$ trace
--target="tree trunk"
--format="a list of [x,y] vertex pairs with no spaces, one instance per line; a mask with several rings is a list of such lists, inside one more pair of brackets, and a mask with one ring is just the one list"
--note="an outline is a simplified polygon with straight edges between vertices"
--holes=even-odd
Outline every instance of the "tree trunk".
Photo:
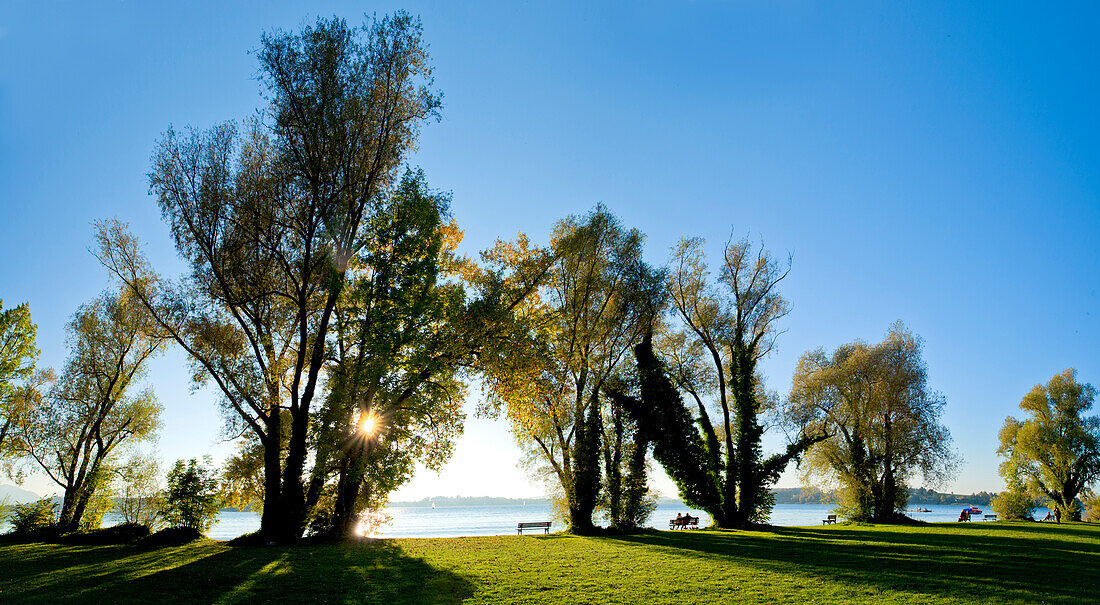
[[264,454],[264,499],[260,533],[266,542],[276,542],[280,541],[279,529],[283,522],[283,514],[281,506],[281,431],[279,415],[276,411],[267,421],[267,435],[263,438]]

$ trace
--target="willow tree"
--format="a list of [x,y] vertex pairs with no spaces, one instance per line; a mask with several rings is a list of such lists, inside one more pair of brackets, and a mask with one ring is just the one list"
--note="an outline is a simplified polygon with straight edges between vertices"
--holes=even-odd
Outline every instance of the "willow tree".
[[259,51],[260,77],[270,103],[263,117],[248,123],[242,135],[232,123],[181,135],[169,129],[154,155],[150,183],[181,255],[190,263],[190,271],[178,285],[157,277],[142,256],[134,238],[117,224],[101,225],[100,256],[190,356],[196,382],[215,382],[234,421],[230,431],[248,431],[264,450],[264,501],[261,533],[268,539],[288,543],[303,534],[309,514],[304,476],[308,454],[312,412],[316,410],[329,334],[352,260],[369,240],[374,222],[392,193],[400,166],[415,142],[421,123],[438,115],[439,96],[430,90],[431,72],[419,22],[402,11],[355,30],[339,19],[321,19],[297,33],[279,31],[263,37]]
[[[58,525],[59,531],[70,532],[80,528],[91,502],[105,501],[102,492],[111,481],[114,454],[122,448],[152,437],[159,425],[161,407],[150,388],[138,389],[149,359],[160,350],[164,342],[143,305],[128,294],[105,293],[78,310],[68,327],[70,355],[53,389],[24,412],[18,427],[26,455],[38,464],[48,477],[64,490]],[[90,525],[98,526],[98,519],[91,519]]]
[[[682,437],[675,443],[658,443],[674,434],[651,423],[656,458],[665,465],[693,464],[706,473],[700,474],[685,469],[669,475],[686,477],[679,485],[682,494],[710,513],[718,527],[742,527],[765,520],[771,509],[768,490],[788,464],[823,436],[801,432],[784,452],[764,458],[761,442],[765,428],[762,418],[774,410],[774,398],[768,395],[757,367],[760,360],[771,352],[778,334],[777,323],[788,313],[788,305],[777,289],[790,270],[789,258],[784,268],[766,249],[753,246],[747,239],[726,242],[717,280],[711,278],[703,250],[703,239],[684,239],[673,251],[666,288],[676,318],[684,333],[664,340],[666,364],[651,358],[651,345],[639,350],[639,371],[649,372],[650,398],[642,391],[642,405],[662,408],[646,417],[673,419],[681,424],[692,417],[698,428],[681,427],[674,433]],[[683,410],[682,395],[668,391],[665,379],[690,396],[696,410]],[[661,450],[670,462],[662,462]],[[688,429],[700,431],[697,438]]]
[[533,325],[527,347],[518,347],[498,363],[486,368],[486,383],[491,399],[492,411],[505,412],[521,445],[527,448],[536,465],[545,469],[562,492],[570,530],[580,533],[593,531],[592,517],[601,491],[602,390],[639,338],[649,318],[645,311],[652,295],[653,270],[641,260],[643,235],[635,229],[626,230],[602,204],[584,217],[568,217],[555,226],[550,247],[553,260],[545,284],[533,301],[541,320]]
[[1069,520],[1081,520],[1082,511],[1077,497],[1094,482],[1100,480],[1100,416],[1083,416],[1093,406],[1096,390],[1091,384],[1077,382],[1077,370],[1070,368],[1056,375],[1045,384],[1036,385],[1020,402],[1019,407],[1030,416],[1022,420],[1007,416],[1000,432],[1000,446],[996,452],[1006,459],[1000,466],[1000,472],[1010,489],[1015,487],[1030,498],[1049,499]]
[[832,436],[811,448],[802,459],[806,477],[817,477],[840,486],[840,511],[851,519],[881,522],[897,521],[908,500],[908,488],[916,477],[935,485],[951,476],[958,462],[948,429],[939,422],[946,399],[928,388],[927,368],[922,357],[922,342],[899,322],[893,325],[882,343],[871,346],[859,340],[839,347],[829,356],[822,348],[805,353],[798,361],[785,411],[787,422],[804,430],[821,430]]

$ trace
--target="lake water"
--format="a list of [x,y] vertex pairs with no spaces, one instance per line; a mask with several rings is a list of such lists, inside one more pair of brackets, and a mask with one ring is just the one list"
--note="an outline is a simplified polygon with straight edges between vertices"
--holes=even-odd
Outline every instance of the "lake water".
[[[391,522],[377,528],[372,535],[385,538],[514,535],[518,522],[551,521],[551,511],[548,505],[537,505],[478,506],[464,507],[391,507],[386,510]],[[770,524],[780,526],[805,526],[820,525],[823,519],[833,511],[830,504],[778,504],[773,511]],[[260,523],[259,515],[248,512],[222,511],[209,536],[218,540],[227,540],[258,530]],[[651,517],[649,527],[668,530],[668,521],[680,513],[700,517],[699,527],[707,526],[711,520],[706,513],[681,506],[661,504]],[[964,505],[920,505],[931,512],[906,512],[909,517],[928,522],[955,522]],[[121,521],[116,515],[108,515],[104,520],[104,526],[113,525]],[[551,531],[563,531],[564,525],[559,521],[553,521]],[[1036,511],[1036,519],[1047,515],[1048,509],[1042,508]],[[0,532],[9,530],[5,526]]]
[[[386,511],[391,518],[389,523],[376,529],[372,535],[389,538],[410,537],[440,537],[506,535],[515,534],[518,522],[544,521],[551,520],[550,507],[546,505],[508,506],[447,507],[432,508],[422,507],[390,507]],[[771,525],[786,526],[821,525],[822,520],[833,511],[830,504],[779,504],[774,508],[770,521]],[[210,533],[211,538],[225,540],[257,530],[259,526],[259,516],[253,513],[225,511],[221,513],[218,523]],[[660,505],[651,517],[649,527],[668,530],[668,521],[680,513],[700,517],[700,527],[710,524],[710,517],[704,512],[673,505]],[[920,505],[931,512],[906,512],[909,517],[928,522],[956,522],[964,505]],[[551,531],[563,531],[564,525],[559,521],[553,521]],[[1039,509],[1036,513],[1037,518],[1044,517],[1048,509]],[[981,507],[985,513],[993,513]]]

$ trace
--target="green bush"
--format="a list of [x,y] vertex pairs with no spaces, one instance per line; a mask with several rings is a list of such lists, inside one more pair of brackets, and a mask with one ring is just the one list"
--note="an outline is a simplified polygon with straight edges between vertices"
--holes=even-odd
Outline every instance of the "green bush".
[[1084,509],[1083,521],[1091,523],[1100,523],[1100,492],[1088,494],[1082,497],[1082,501],[1084,505]]
[[12,534],[25,535],[37,533],[50,529],[55,524],[54,510],[55,506],[51,498],[43,498],[35,502],[14,505],[11,520],[13,528]]
[[147,546],[180,546],[200,539],[204,536],[197,529],[190,527],[170,527],[152,534],[141,540],[141,544]]
[[71,533],[62,537],[62,542],[67,544],[94,545],[128,544],[149,536],[151,532],[148,526],[132,523],[123,524],[101,529]]
[[1025,492],[1021,490],[1009,490],[998,494],[991,499],[990,506],[1001,520],[1020,519],[1031,520],[1037,506],[1036,500]]
[[201,466],[196,458],[185,462],[178,459],[166,478],[168,486],[165,495],[165,517],[172,528],[191,528],[204,535],[213,525],[216,519],[221,501],[216,473],[207,460]]

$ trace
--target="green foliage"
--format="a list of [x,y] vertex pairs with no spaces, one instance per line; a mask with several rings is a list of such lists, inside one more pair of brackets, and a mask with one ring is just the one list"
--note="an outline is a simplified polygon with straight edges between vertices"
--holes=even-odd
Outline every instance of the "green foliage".
[[241,510],[249,510],[262,514],[264,501],[264,446],[249,435],[238,441],[236,454],[226,459],[221,471],[220,489],[222,499],[226,505]]
[[600,204],[584,217],[569,216],[555,226],[548,251],[532,251],[523,237],[514,244],[501,244],[484,256],[488,262],[497,261],[520,277],[530,274],[524,267],[537,266],[543,257],[550,260],[537,292],[517,308],[518,324],[527,328],[497,353],[480,364],[489,401],[483,412],[506,415],[519,442],[546,476],[550,476],[569,506],[568,522],[572,530],[583,533],[592,530],[592,514],[601,485],[600,444],[603,425],[603,387],[616,375],[622,360],[640,338],[653,315],[654,301],[660,299],[661,274],[641,261],[643,236],[637,229],[625,229],[617,218]]
[[[149,184],[189,271],[182,281],[164,280],[153,271],[134,238],[118,223],[102,223],[99,230],[99,257],[152,312],[161,328],[190,355],[196,383],[214,382],[221,391],[234,432],[248,431],[263,450],[263,489],[248,486],[247,500],[262,492],[262,533],[284,544],[300,537],[325,483],[306,485],[307,458],[318,453],[317,422],[326,404],[349,402],[326,396],[326,363],[339,345],[331,333],[345,289],[374,267],[367,256],[389,252],[375,243],[389,235],[378,231],[393,226],[387,213],[398,184],[399,172],[425,121],[439,116],[440,95],[430,89],[432,70],[419,21],[401,10],[354,29],[340,18],[320,19],[293,32],[277,30],[264,35],[256,55],[268,109],[241,129],[229,122],[204,131],[167,132],[153,155]],[[408,304],[400,296],[384,304]]]
[[[150,388],[137,390],[137,386],[144,376],[148,360],[161,349],[165,339],[156,332],[151,318],[139,301],[129,294],[107,292],[79,308],[68,325],[69,357],[55,387],[42,397],[25,398],[26,410],[21,416],[18,428],[23,450],[64,492],[58,525],[63,534],[89,525],[96,527],[109,506],[110,467],[119,448],[151,438],[159,427],[161,406]],[[86,522],[83,517],[88,513],[93,514]]]
[[1091,493],[1086,495],[1081,499],[1084,507],[1084,513],[1081,520],[1090,523],[1100,523],[1100,493]]
[[678,487],[680,498],[690,507],[705,510],[719,526],[725,525],[726,519],[722,498],[720,478],[712,464],[703,436],[695,427],[691,414],[684,405],[680,394],[668,377],[660,361],[654,354],[651,335],[647,335],[634,349],[638,370],[640,398],[636,398],[614,390],[608,391],[618,404],[628,411],[638,424],[638,430],[653,442],[655,457]]
[[52,498],[46,497],[33,502],[13,505],[10,522],[13,528],[12,533],[19,535],[26,535],[50,528],[55,522],[55,505]]
[[1031,520],[1038,504],[1035,498],[1021,489],[1003,491],[992,498],[989,505],[1001,520]]
[[2,299],[0,299],[0,402],[6,401],[12,394],[18,382],[29,377],[33,372],[39,352],[36,346],[36,325],[32,322],[29,305],[25,303],[14,308],[4,309]]
[[1035,499],[1050,499],[1067,520],[1080,520],[1082,511],[1077,497],[1100,478],[1100,416],[1083,416],[1093,405],[1096,389],[1090,384],[1076,382],[1076,370],[1068,369],[1054,376],[1046,385],[1037,385],[1020,401],[1020,408],[1029,415],[1022,421],[1012,417],[1006,418],[999,435],[1001,444],[996,453],[1005,458],[999,469],[1007,484],[1026,491]]
[[171,528],[190,528],[204,535],[214,525],[221,504],[216,471],[209,464],[209,459],[204,460],[202,464],[193,458],[187,461],[177,460],[167,476],[167,489],[165,493],[165,505],[164,516]]
[[163,526],[164,496],[159,484],[160,468],[159,462],[155,457],[136,454],[113,468],[118,487],[115,491],[114,512],[120,515],[125,523],[144,526],[153,531]]
[[79,521],[78,530],[84,532],[99,529],[106,514],[115,508],[115,494],[112,480],[113,470],[101,466],[96,475],[88,480],[84,489],[88,490],[91,494],[87,499]]
[[14,308],[4,309],[0,299],[0,460],[7,465],[22,452],[14,429],[25,410],[24,400],[28,395],[19,391],[28,388],[21,383],[32,377],[39,352],[36,346],[36,325],[32,322],[28,304],[25,303]]
[[454,252],[463,235],[448,213],[448,197],[430,190],[421,171],[407,171],[387,204],[375,219],[372,236],[353,261],[348,282],[335,309],[333,358],[329,364],[330,388],[325,407],[315,417],[318,434],[310,503],[319,521],[312,524],[313,531],[353,532],[361,516],[377,512],[386,503],[389,493],[410,479],[417,463],[437,471],[451,455],[465,417],[461,407],[466,395],[465,374],[498,335],[497,309],[476,292],[468,294],[458,278],[466,263]]
[[719,527],[745,527],[765,518],[771,508],[769,490],[789,463],[825,435],[799,431],[783,452],[764,458],[762,443],[767,417],[774,413],[776,396],[766,390],[757,365],[774,347],[779,321],[789,312],[786,300],[778,293],[778,286],[791,270],[789,257],[785,269],[768,250],[755,246],[747,239],[727,241],[717,279],[711,278],[701,238],[684,239],[674,248],[666,288],[681,330],[661,329],[661,354],[672,385],[692,397],[698,409],[698,420],[703,457],[695,462],[714,486],[706,508]]
[[895,520],[909,501],[908,482],[919,476],[927,483],[937,484],[953,474],[958,459],[951,447],[950,433],[939,421],[946,400],[927,386],[927,368],[922,357],[923,342],[899,322],[893,325],[882,343],[870,346],[860,340],[837,348],[830,357],[822,348],[805,353],[799,360],[784,411],[785,422],[801,431],[826,433],[830,437],[812,446],[801,461],[805,478],[814,478],[839,487],[838,512],[852,520],[884,522]]

